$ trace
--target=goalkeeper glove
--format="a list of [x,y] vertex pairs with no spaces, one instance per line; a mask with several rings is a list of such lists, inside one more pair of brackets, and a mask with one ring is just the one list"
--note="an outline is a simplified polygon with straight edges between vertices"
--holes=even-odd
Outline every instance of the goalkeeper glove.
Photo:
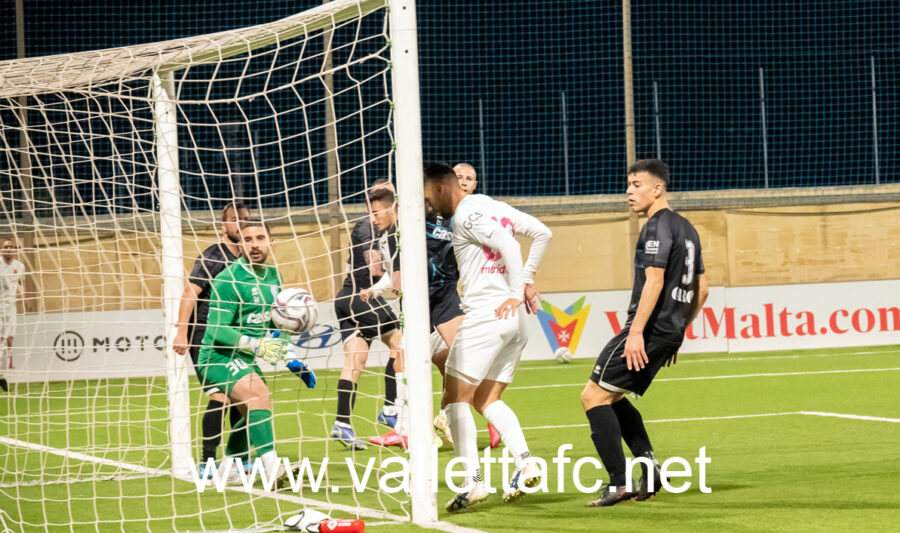
[[316,375],[308,366],[305,362],[296,359],[288,361],[287,368],[297,375],[305,384],[310,389],[315,388],[316,382]]
[[287,339],[276,337],[255,338],[244,335],[239,342],[238,348],[246,352],[251,353],[264,361],[274,365],[279,361],[283,361],[287,355],[289,344]]

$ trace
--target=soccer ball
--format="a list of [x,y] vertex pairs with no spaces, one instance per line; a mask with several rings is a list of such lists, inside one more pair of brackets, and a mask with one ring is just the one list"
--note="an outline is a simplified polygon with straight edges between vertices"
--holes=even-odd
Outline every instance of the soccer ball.
[[573,355],[568,347],[559,347],[555,352],[555,357],[558,363],[563,364],[567,364],[571,362]]
[[309,292],[301,288],[289,288],[278,293],[272,306],[272,320],[275,326],[287,334],[294,335],[309,332],[316,324],[318,313],[316,300]]

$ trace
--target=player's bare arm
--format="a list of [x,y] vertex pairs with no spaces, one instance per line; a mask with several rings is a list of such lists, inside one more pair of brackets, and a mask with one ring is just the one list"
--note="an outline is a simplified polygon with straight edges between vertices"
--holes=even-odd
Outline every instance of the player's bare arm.
[[[692,323],[697,317],[704,304],[707,299],[709,292],[708,285],[708,281],[705,274],[700,274],[695,278],[694,291],[695,297],[692,302],[692,307],[690,313],[690,319],[687,324]],[[678,352],[675,352],[665,363],[666,368],[677,363]]]
[[524,302],[526,306],[526,311],[532,314],[536,314],[540,309],[541,296],[535,287],[534,283],[526,283],[524,291]]
[[622,357],[626,358],[627,370],[641,371],[649,361],[644,348],[644,340],[643,336],[644,328],[657,303],[664,284],[664,278],[665,268],[647,267],[645,271],[646,275],[646,281],[643,287],[637,310],[629,331]]
[[188,336],[188,329],[191,316],[194,312],[199,294],[203,289],[194,283],[188,283],[182,295],[179,307],[178,320],[176,326],[176,335],[173,344],[173,349],[177,354],[184,355],[187,351],[189,347]]
[[692,303],[692,307],[691,311],[689,324],[695,320],[706,301],[709,294],[708,281],[705,274],[699,274],[696,279],[696,284],[694,290],[696,296]]
[[16,294],[17,302],[21,302],[22,312],[29,312],[28,300],[26,300],[25,295],[24,279],[20,279],[17,284]]

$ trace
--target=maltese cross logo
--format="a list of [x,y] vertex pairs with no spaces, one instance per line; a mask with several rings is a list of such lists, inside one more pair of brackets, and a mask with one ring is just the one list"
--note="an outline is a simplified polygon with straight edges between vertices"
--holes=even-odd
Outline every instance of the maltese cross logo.
[[590,312],[590,305],[584,306],[585,297],[582,297],[563,311],[546,301],[541,302],[542,310],[538,312],[538,317],[551,349],[555,353],[559,348],[566,347],[574,354]]

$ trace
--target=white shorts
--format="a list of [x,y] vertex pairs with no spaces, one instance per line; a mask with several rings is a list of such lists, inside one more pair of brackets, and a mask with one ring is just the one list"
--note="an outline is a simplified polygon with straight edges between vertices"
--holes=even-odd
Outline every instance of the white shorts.
[[527,340],[527,334],[525,328],[525,311],[520,308],[515,317],[508,319],[498,319],[493,314],[493,309],[488,316],[466,315],[457,332],[446,363],[446,373],[473,385],[478,385],[485,379],[506,383],[511,383]]
[[15,335],[16,319],[16,314],[14,308],[12,312],[5,310],[0,310],[0,340],[4,340],[8,337]]
[[430,344],[430,353],[432,356],[436,353],[447,348],[442,336],[435,330],[431,334],[429,338]]

